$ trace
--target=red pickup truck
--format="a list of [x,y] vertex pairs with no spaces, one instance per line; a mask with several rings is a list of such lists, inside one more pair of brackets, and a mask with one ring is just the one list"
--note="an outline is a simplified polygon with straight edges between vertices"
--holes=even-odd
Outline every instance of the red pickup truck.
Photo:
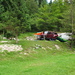
[[50,40],[56,40],[56,39],[58,36],[59,35],[55,32],[49,31],[46,31],[42,32],[36,33],[38,41],[39,40],[45,40],[43,39]]

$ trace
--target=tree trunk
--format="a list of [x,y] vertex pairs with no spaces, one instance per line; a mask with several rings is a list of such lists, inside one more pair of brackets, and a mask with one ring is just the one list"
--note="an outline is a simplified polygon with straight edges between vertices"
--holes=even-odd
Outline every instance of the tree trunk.
[[18,36],[16,34],[16,43],[18,43]]

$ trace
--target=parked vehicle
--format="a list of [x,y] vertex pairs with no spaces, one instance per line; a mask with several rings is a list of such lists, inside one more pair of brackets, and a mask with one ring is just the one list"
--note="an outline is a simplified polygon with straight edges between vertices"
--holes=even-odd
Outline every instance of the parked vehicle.
[[58,35],[56,32],[48,31],[44,31],[46,32],[42,32],[36,33],[38,41],[39,40],[45,40],[43,39],[50,40],[57,40],[55,39],[59,36]]

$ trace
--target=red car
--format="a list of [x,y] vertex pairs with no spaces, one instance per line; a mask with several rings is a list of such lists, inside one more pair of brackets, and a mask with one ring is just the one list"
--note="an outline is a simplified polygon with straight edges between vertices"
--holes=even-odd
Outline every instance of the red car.
[[40,40],[45,40],[43,39],[50,40],[56,40],[56,39],[58,36],[58,34],[54,32],[48,31],[44,31],[46,32],[42,32],[35,34],[37,35],[37,39]]

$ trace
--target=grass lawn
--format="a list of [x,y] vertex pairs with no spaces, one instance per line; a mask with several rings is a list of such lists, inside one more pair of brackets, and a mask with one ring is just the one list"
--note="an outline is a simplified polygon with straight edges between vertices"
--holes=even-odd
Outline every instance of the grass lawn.
[[[18,45],[22,45],[23,49],[23,51],[15,52],[8,52],[6,51],[2,53],[0,53],[0,75],[75,75],[75,52],[70,50],[69,47],[67,47],[66,43],[64,43],[57,41],[36,41],[38,40],[32,41],[22,40],[18,42]],[[59,49],[56,48],[55,45],[59,46]],[[40,45],[39,47],[36,45]]]
[[67,54],[65,55],[49,55],[39,58],[31,59],[27,59],[20,57],[19,57],[15,59],[12,58],[7,60],[7,59],[0,61],[0,75],[75,75],[75,54]]

